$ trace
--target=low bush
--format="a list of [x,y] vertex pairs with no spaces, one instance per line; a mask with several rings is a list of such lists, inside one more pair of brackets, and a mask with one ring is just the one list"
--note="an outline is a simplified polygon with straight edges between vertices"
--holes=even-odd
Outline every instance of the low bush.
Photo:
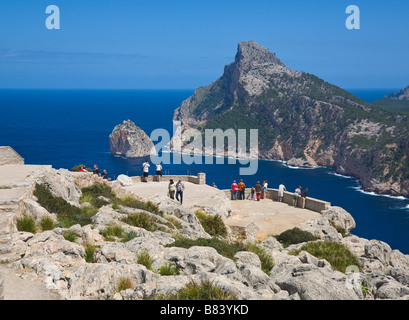
[[197,210],[195,213],[200,222],[204,229],[209,235],[214,236],[218,236],[225,237],[227,234],[227,230],[223,220],[220,215],[214,215],[214,216],[207,214],[200,210]]
[[276,237],[276,239],[282,243],[284,247],[288,247],[289,245],[294,244],[311,241],[313,241],[317,240],[315,236],[314,236],[310,233],[306,231],[300,230],[299,228],[295,227],[295,228],[288,230],[285,231]]
[[20,231],[28,232],[32,233],[36,233],[36,227],[35,222],[33,218],[27,215],[25,215],[17,219],[17,230]]
[[43,217],[40,223],[40,228],[41,226],[42,231],[51,230],[53,230],[55,227],[55,220],[48,216],[44,216],[46,217]]
[[271,255],[264,250],[260,248],[254,243],[250,243],[246,245],[246,250],[253,253],[257,254],[260,259],[261,263],[261,269],[268,275],[271,270],[274,266],[274,264]]
[[119,292],[123,290],[130,289],[134,288],[134,285],[131,279],[126,277],[121,277],[118,282],[117,291]]
[[162,276],[179,275],[180,273],[178,268],[170,263],[166,263],[166,264],[160,267],[159,274]]
[[78,207],[72,205],[62,198],[54,196],[48,188],[43,185],[37,184],[33,193],[37,198],[37,202],[47,210],[47,211],[52,212],[57,214],[57,225],[64,228],[68,228],[75,224],[79,224],[82,226],[92,223],[91,217],[92,215],[89,211],[89,209],[82,209]]
[[108,185],[103,183],[96,183],[88,187],[85,187],[81,189],[82,193],[82,196],[80,202],[88,202],[93,206],[97,208],[101,208],[104,205],[106,205],[110,203],[98,197],[102,197],[101,196],[112,201],[116,199],[116,195]]
[[138,212],[140,213],[136,213],[130,214],[126,217],[122,219],[122,221],[130,225],[146,229],[148,231],[153,231],[157,230],[157,225],[154,220],[156,220],[154,218],[142,212]]
[[348,248],[343,245],[339,243],[326,241],[326,242],[319,241],[317,242],[312,242],[308,243],[303,246],[298,250],[293,252],[297,256],[301,251],[305,251],[318,258],[327,260],[335,270],[345,273],[347,266],[355,265],[361,268],[358,260],[356,256],[352,254]]
[[191,280],[185,287],[180,290],[175,294],[167,295],[157,295],[154,299],[161,300],[237,300],[237,295],[213,284],[212,282],[207,280],[200,283],[196,283],[195,281]]
[[124,232],[123,228],[117,225],[111,225],[100,231],[100,234],[104,236],[105,237],[115,237],[120,238],[124,237]]
[[85,258],[86,262],[91,263],[95,262],[94,261],[94,259],[95,251],[97,247],[93,245],[86,245],[85,248]]
[[131,231],[125,235],[122,240],[122,242],[127,242],[139,236],[138,235],[136,232],[132,231]]
[[194,240],[186,238],[182,236],[177,236],[174,243],[166,245],[166,247],[176,247],[189,248],[195,246],[203,246],[212,247],[217,250],[219,254],[231,259],[233,259],[235,254],[239,251],[245,251],[246,249],[245,245],[239,242],[235,243],[229,243],[225,241],[215,238],[206,239],[204,238],[199,238]]
[[121,199],[119,199],[118,204],[121,205],[132,208],[144,210],[155,214],[159,214],[162,215],[162,213],[159,209],[157,205],[156,205],[150,201],[144,202],[130,196]]
[[63,237],[68,241],[75,243],[76,239],[78,238],[78,236],[75,232],[71,231],[67,231],[63,233]]
[[153,262],[153,260],[149,254],[146,250],[141,250],[137,255],[137,263],[143,265],[149,270],[151,269]]

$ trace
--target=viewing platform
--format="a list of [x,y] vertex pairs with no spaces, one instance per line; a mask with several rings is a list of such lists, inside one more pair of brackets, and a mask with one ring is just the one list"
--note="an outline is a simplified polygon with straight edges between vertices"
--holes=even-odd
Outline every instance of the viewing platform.
[[221,190],[205,184],[205,173],[201,178],[191,175],[163,175],[160,182],[156,182],[156,176],[150,176],[147,183],[141,182],[142,178],[138,176],[131,177],[134,184],[124,187],[129,191],[147,200],[152,199],[158,196],[167,197],[169,180],[172,179],[176,182],[180,179],[184,182],[185,187],[183,195],[183,201],[182,206],[193,211],[206,207],[217,207],[226,206],[226,201],[229,211],[229,215],[224,218],[224,223],[233,229],[243,230],[247,227],[252,228],[255,234],[256,240],[262,240],[271,235],[277,235],[287,230],[298,227],[310,220],[315,219],[319,219],[322,217],[320,212],[329,208],[331,204],[328,202],[308,197],[299,199],[296,207],[292,206],[292,193],[288,192],[284,192],[283,202],[278,202],[278,190],[269,188],[266,194],[266,198],[259,201],[248,199],[248,189],[246,189],[246,200],[231,200],[231,195],[230,190]]

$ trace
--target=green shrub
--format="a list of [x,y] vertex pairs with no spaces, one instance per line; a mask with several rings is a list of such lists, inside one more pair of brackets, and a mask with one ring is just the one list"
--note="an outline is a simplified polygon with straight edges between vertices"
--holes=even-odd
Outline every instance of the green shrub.
[[116,195],[108,185],[103,183],[96,183],[88,187],[85,187],[81,189],[82,193],[82,196],[80,201],[88,202],[93,206],[97,208],[100,208],[105,205],[109,204],[110,203],[98,197],[102,197],[101,196],[108,199],[112,202],[115,198],[116,200]]
[[180,290],[175,294],[163,296],[158,294],[155,298],[159,300],[237,300],[237,295],[233,293],[223,289],[215,285],[211,282],[207,280],[200,283],[196,283],[195,281],[191,280],[185,287]]
[[93,216],[89,213],[89,209],[82,209],[78,207],[71,205],[67,201],[60,197],[55,197],[47,187],[43,185],[37,184],[33,193],[37,198],[38,203],[46,209],[47,211],[52,212],[57,214],[57,222],[59,227],[68,228],[75,224],[79,224],[82,226],[92,223],[91,216]]
[[34,219],[32,217],[25,215],[20,218],[17,219],[17,230],[20,231],[28,232],[32,233],[36,233],[36,227]]
[[133,226],[143,228],[149,231],[153,231],[157,230],[157,226],[153,218],[150,216],[142,212],[138,213],[136,213],[130,214],[126,217],[122,219],[122,221]]
[[166,263],[166,264],[160,267],[159,273],[161,276],[178,275],[180,273],[178,268],[170,263]]
[[276,239],[282,243],[284,247],[286,247],[292,244],[295,244],[305,242],[318,240],[312,234],[306,231],[300,230],[299,228],[295,227],[295,228],[288,230],[285,231],[276,237]]
[[71,231],[67,231],[63,233],[64,238],[68,241],[72,242],[76,243],[75,242],[78,237],[78,236],[75,232]]
[[182,236],[177,236],[174,243],[166,245],[166,247],[176,247],[189,248],[195,246],[203,246],[212,247],[217,250],[219,254],[231,259],[233,259],[235,254],[239,251],[245,251],[246,249],[245,245],[239,242],[233,243],[229,243],[225,241],[215,238],[207,239],[203,238],[199,238],[194,240],[186,238]]
[[85,248],[85,258],[86,262],[90,263],[94,262],[94,257],[95,251],[97,247],[93,245],[86,245]]
[[254,243],[250,243],[246,245],[246,250],[253,253],[257,254],[260,259],[261,263],[261,269],[268,275],[271,270],[274,266],[274,264],[271,255],[264,250],[260,248]]
[[200,222],[204,229],[209,235],[214,236],[218,236],[225,237],[227,234],[227,230],[225,225],[220,215],[214,215],[214,216],[207,214],[200,210],[197,210],[195,213]]
[[42,231],[51,230],[53,230],[55,227],[55,223],[54,219],[48,216],[44,216],[46,217],[43,217],[40,223],[40,224]]
[[351,265],[355,265],[360,268],[359,262],[356,256],[351,253],[345,246],[339,243],[333,242],[323,242],[320,241],[316,242],[311,242],[306,244],[293,253],[297,255],[303,250],[320,259],[324,259],[328,261],[335,270],[345,273],[347,267]]
[[111,225],[109,226],[103,230],[99,231],[101,232],[99,233],[105,237],[113,237],[122,238],[124,235],[124,231],[122,227],[117,225]]
[[137,263],[143,265],[149,270],[151,269],[153,263],[153,259],[150,257],[149,253],[145,250],[141,250],[137,255]]
[[131,279],[126,277],[121,277],[118,282],[117,289],[118,293],[119,292],[123,290],[130,289],[134,288],[134,285]]
[[136,232],[132,231],[130,231],[130,232],[126,234],[124,238],[123,237],[122,242],[127,242],[139,236]]
[[126,197],[118,200],[118,204],[128,207],[138,209],[144,210],[149,212],[162,215],[157,205],[156,205],[150,201],[145,202],[129,196]]

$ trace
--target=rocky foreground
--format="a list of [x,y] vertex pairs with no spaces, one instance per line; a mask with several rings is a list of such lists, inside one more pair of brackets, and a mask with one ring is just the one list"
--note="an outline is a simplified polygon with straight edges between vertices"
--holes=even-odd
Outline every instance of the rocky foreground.
[[[73,173],[68,171],[46,168],[36,172],[29,177],[26,186],[34,191],[22,201],[23,217],[31,217],[37,225],[37,233],[15,230],[11,232],[7,259],[0,256],[2,264],[17,270],[32,270],[38,280],[44,281],[48,289],[59,294],[62,299],[113,299],[138,300],[163,298],[176,293],[191,282],[201,283],[207,280],[237,299],[252,300],[316,300],[409,299],[409,256],[391,248],[383,241],[362,239],[349,233],[356,226],[353,218],[343,209],[334,206],[322,213],[322,219],[309,221],[302,228],[318,238],[308,243],[334,243],[344,245],[356,259],[359,265],[350,267],[353,273],[335,270],[329,261],[315,256],[301,249],[306,243],[298,243],[285,247],[272,235],[260,242],[253,243],[257,250],[239,250],[230,259],[212,247],[195,245],[189,248],[174,246],[180,239],[191,240],[198,239],[217,240],[206,231],[195,213],[182,207],[179,203],[170,199],[157,197],[152,203],[144,203],[144,210],[131,205],[137,196],[132,196],[123,189],[119,181],[108,182],[90,173]],[[82,217],[81,223],[62,227],[61,213],[50,212],[41,205],[35,191],[39,184],[46,187],[54,197],[59,197],[61,205],[69,204],[88,213],[89,223]],[[96,185],[108,186],[117,197],[98,196],[98,201],[89,196],[86,189]],[[145,228],[136,226],[129,221],[141,214],[152,219]],[[45,217],[51,218],[59,226],[45,231],[41,230]],[[238,240],[228,227],[223,242],[232,244]],[[262,261],[268,255],[272,263],[266,268]],[[255,240],[249,235],[243,242],[248,244]],[[213,207],[207,214],[218,214]],[[165,268],[176,272],[162,272]]]

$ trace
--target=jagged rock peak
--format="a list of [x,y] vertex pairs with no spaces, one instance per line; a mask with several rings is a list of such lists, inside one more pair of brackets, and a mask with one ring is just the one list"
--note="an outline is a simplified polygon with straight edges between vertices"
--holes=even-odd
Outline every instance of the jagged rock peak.
[[389,94],[384,96],[385,99],[400,100],[409,100],[409,84],[408,86],[402,89],[397,92]]
[[267,48],[259,44],[252,40],[250,41],[242,41],[238,43],[238,50],[234,61],[238,64],[250,64],[255,65],[259,64],[272,63],[284,66],[284,64],[277,58],[275,54],[271,53]]

